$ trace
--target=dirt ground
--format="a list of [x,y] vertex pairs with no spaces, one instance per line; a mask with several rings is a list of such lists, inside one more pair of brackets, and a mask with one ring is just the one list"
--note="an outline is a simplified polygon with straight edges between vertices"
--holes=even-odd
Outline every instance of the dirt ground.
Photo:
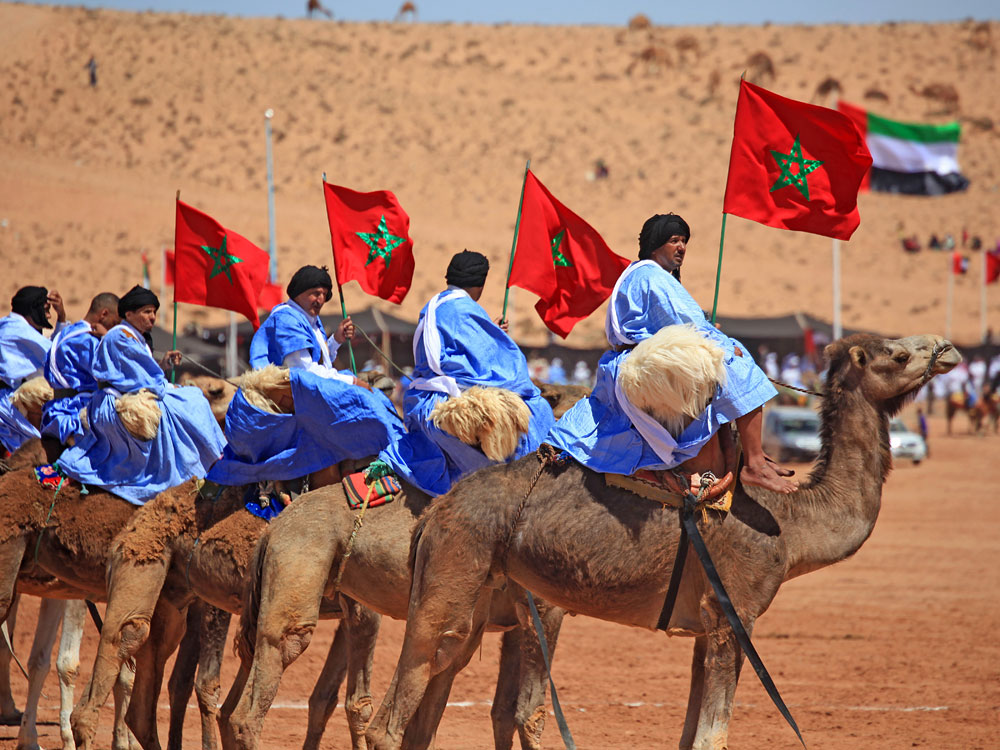
[[[1000,446],[1000,438],[968,436],[963,418],[956,419],[956,436],[945,438],[943,418],[932,418],[932,457],[918,466],[899,462],[884,489],[882,513],[871,538],[853,559],[787,583],[754,632],[755,644],[798,723],[809,749],[838,750],[914,748],[985,750],[1000,745],[1000,646],[994,632],[1000,618],[1000,504],[988,484]],[[554,678],[576,742],[580,748],[675,748],[683,722],[691,644],[653,633],[580,617],[566,620],[554,665]],[[438,735],[437,750],[468,750],[493,747],[488,710],[494,687],[498,637],[487,636],[481,653],[457,679]],[[299,747],[305,734],[306,701],[334,632],[333,623],[322,623],[307,653],[289,669],[265,726],[263,748]],[[730,736],[731,748],[796,748],[799,743],[770,702],[751,669],[741,679]],[[390,680],[403,635],[403,622],[385,621],[375,661],[374,694],[378,701]],[[58,684],[54,672],[48,679],[40,709],[42,747],[58,747]],[[27,657],[38,600],[24,601],[14,644],[22,660]],[[338,710],[330,723],[322,748],[349,748],[344,714]],[[189,707],[184,747],[200,746],[194,702]],[[97,638],[88,624],[82,672],[88,674]],[[111,705],[104,712],[97,747],[110,747]],[[0,727],[0,750],[15,748],[16,727]],[[545,747],[562,747],[554,718],[548,717]],[[166,695],[161,697],[160,736],[166,742]],[[24,679],[12,676],[19,705],[23,702]],[[228,685],[236,663],[228,654],[224,677]]]

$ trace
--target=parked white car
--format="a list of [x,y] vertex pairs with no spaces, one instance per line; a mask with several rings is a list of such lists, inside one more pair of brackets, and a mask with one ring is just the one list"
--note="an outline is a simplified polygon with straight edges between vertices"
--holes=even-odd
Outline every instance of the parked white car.
[[924,440],[921,435],[909,429],[901,419],[897,417],[890,422],[889,432],[891,452],[894,458],[911,459],[914,464],[918,464],[927,456],[927,448]]

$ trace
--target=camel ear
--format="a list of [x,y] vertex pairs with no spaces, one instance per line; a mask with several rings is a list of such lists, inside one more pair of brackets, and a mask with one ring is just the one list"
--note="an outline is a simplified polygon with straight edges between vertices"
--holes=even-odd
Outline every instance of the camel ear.
[[864,368],[866,365],[868,360],[868,356],[862,346],[853,346],[849,351],[852,361],[860,368]]

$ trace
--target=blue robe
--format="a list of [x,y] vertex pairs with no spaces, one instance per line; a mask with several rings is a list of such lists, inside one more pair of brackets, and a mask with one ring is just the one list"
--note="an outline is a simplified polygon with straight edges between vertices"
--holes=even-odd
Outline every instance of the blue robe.
[[52,340],[52,345],[45,362],[44,369],[45,377],[54,389],[71,389],[77,391],[76,395],[51,400],[43,407],[41,427],[41,434],[58,439],[60,443],[66,444],[69,438],[79,439],[85,433],[78,414],[88,404],[98,385],[92,374],[93,359],[100,340],[91,333],[91,324],[82,320],[63,328]]
[[632,406],[616,386],[617,375],[621,365],[631,353],[631,349],[607,352],[600,361],[595,386],[591,395],[577,402],[555,425],[548,438],[548,442],[568,452],[577,461],[595,471],[629,475],[640,469],[670,469],[695,456],[720,426],[750,412],[775,396],[776,392],[744,346],[715,328],[692,297],[674,277],[652,260],[632,263],[622,274],[613,292],[606,322],[606,333],[612,346],[637,344],[669,325],[694,324],[702,335],[719,345],[725,353],[726,383],[718,388],[710,405],[675,439],[651,417]]
[[0,442],[11,454],[27,440],[40,437],[39,431],[10,403],[14,392],[24,381],[42,373],[42,369],[51,344],[50,340],[32,327],[24,317],[16,313],[0,318],[0,385]]
[[[90,429],[75,445],[64,452],[57,463],[64,473],[82,483],[102,487],[134,504],[141,505],[159,493],[194,477],[202,478],[223,451],[224,437],[202,392],[193,386],[174,387],[170,385],[139,332],[126,322],[108,332],[101,341],[94,356],[92,373],[99,386],[87,406]],[[156,395],[161,416],[156,436],[150,441],[138,440],[124,428],[116,412],[115,403],[119,394],[134,392],[146,388]]]
[[443,495],[458,479],[493,463],[480,449],[468,445],[433,425],[430,414],[437,404],[473,386],[497,387],[511,391],[524,399],[531,413],[529,433],[521,436],[511,461],[533,452],[544,439],[554,422],[551,408],[530,379],[524,355],[511,338],[492,321],[481,306],[461,289],[450,289],[435,296],[422,310],[414,342],[415,365],[413,379],[404,394],[404,407],[407,435],[381,453],[379,458],[389,463],[400,476],[431,495]]
[[[275,414],[257,409],[238,391],[227,411],[225,431],[227,442],[223,457],[210,471],[208,478],[220,484],[237,485],[266,480],[284,480],[304,476],[344,460],[373,456],[404,434],[403,423],[391,402],[384,394],[293,366],[290,375],[295,414]],[[331,372],[329,352],[324,352],[325,334],[319,321],[312,322],[298,306],[287,303],[276,307],[254,336],[250,349],[252,366],[258,368],[271,364],[281,365],[287,355],[300,350],[308,350],[315,362]]]

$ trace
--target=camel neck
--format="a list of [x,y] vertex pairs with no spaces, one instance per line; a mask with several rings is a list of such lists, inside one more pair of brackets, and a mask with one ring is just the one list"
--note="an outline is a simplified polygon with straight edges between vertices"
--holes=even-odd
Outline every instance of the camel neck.
[[888,440],[888,417],[856,391],[841,394],[838,409],[824,408],[822,429],[823,447],[812,475],[802,489],[789,495],[768,494],[768,506],[780,524],[788,555],[787,579],[835,563],[855,553],[870,535],[880,510],[882,487],[891,464]]

